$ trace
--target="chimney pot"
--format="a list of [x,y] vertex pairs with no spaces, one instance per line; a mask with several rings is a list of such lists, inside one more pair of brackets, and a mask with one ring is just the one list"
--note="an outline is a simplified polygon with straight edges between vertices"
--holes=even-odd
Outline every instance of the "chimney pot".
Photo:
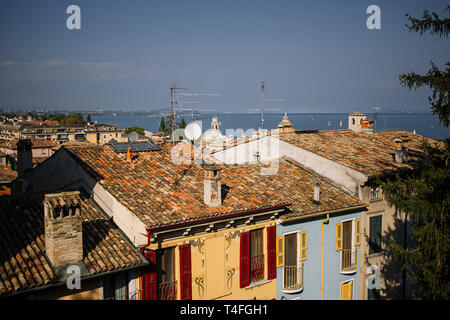
[[127,152],[127,161],[130,162],[132,161],[132,154],[131,147],[128,147]]

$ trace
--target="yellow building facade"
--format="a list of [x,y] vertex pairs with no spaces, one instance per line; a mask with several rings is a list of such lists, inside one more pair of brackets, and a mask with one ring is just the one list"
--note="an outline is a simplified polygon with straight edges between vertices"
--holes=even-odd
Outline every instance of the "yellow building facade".
[[[221,222],[222,226],[215,228],[214,224],[208,224],[201,227],[202,231],[194,234],[161,241],[156,241],[145,248],[144,251],[155,253],[157,270],[156,275],[156,289],[157,299],[172,299],[181,300],[185,299],[202,300],[249,300],[253,299],[262,300],[276,299],[276,265],[275,258],[276,222],[275,218],[278,212],[271,211],[257,217],[247,216],[241,221],[236,219]],[[189,251],[189,269],[190,283],[186,297],[186,284],[183,279],[183,274],[187,272],[183,266],[184,247]],[[145,279],[140,284],[144,299],[147,299]],[[242,250],[246,250],[243,241],[248,245],[247,265],[245,254]],[[177,230],[180,235],[186,234],[190,228],[185,228],[183,232]]]

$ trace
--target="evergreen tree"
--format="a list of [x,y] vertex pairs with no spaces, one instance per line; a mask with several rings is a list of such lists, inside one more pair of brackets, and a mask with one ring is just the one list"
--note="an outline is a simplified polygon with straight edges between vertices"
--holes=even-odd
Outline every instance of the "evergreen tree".
[[87,123],[91,123],[92,122],[91,117],[90,113],[89,115],[88,113],[86,121]]
[[[450,177],[450,170],[448,164],[450,152],[450,141],[448,137],[443,143],[434,145],[424,142],[424,150],[429,162],[423,164],[421,168],[415,172],[382,181],[378,181],[382,188],[388,201],[396,207],[397,211],[406,213],[407,217],[412,224],[412,233],[406,248],[391,241],[391,250],[395,257],[401,261],[411,283],[413,298],[432,299],[450,299],[450,278],[448,262],[450,239],[449,229]],[[439,115],[439,119],[444,126],[448,126],[449,106],[448,108],[449,78],[448,73],[450,66],[449,62],[445,71],[440,71],[431,61],[431,68],[426,75],[418,75],[412,72],[399,76],[401,83],[411,89],[416,89],[423,86],[429,86],[434,93],[429,98],[432,112]],[[407,25],[409,30],[423,33],[427,31],[440,36],[447,36],[450,24],[450,19],[440,19],[436,13],[425,11],[421,20],[407,15],[409,21],[412,25]]]
[[186,128],[187,125],[184,119],[183,117],[180,123],[178,123],[178,128],[182,128],[182,129]]
[[[449,97],[450,79],[449,75],[450,67],[450,62],[446,63],[445,70],[439,70],[437,66],[430,60],[431,69],[424,75],[420,75],[413,72],[412,71],[407,74],[403,74],[398,77],[402,85],[414,90],[427,85],[432,91],[432,96],[428,98],[430,103],[433,114],[438,114],[440,121],[444,126],[448,127],[449,123]],[[436,34],[440,37],[444,36],[447,37],[450,29],[450,18],[441,19],[435,12],[430,13],[426,9],[421,19],[414,18],[407,14],[406,15],[411,25],[406,24],[406,27],[411,31],[419,32],[421,35],[428,31],[432,34]],[[450,12],[450,5],[444,10]]]
[[164,122],[164,117],[162,117],[160,122],[159,131],[160,132],[161,132],[165,133],[166,129],[165,120]]

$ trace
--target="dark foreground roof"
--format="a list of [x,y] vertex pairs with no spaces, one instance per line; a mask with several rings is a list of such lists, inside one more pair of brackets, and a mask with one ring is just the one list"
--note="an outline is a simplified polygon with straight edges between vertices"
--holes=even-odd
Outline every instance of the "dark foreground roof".
[[[60,282],[56,274],[55,268],[51,264],[46,255],[44,233],[44,219],[43,194],[28,194],[19,196],[6,196],[0,197],[0,296]],[[83,199],[81,206],[84,257],[82,261],[90,276],[146,264],[142,258],[120,233],[117,229],[94,205],[89,199]]]

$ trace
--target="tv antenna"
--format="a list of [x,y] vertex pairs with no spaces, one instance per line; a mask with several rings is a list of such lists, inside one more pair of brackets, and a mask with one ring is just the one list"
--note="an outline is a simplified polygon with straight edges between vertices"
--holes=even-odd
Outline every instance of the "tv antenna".
[[187,88],[180,88],[176,87],[176,83],[173,83],[171,89],[170,87],[171,99],[171,134],[173,134],[174,130],[174,110],[173,106],[174,100],[174,95],[176,90],[187,90]]
[[374,111],[374,132],[376,132],[377,114],[377,110],[379,110],[382,108],[378,107],[373,107]]
[[262,81],[261,86],[261,128],[263,132],[264,130],[264,95],[265,83],[266,82]]
[[[197,96],[221,96],[221,94],[213,93],[180,93],[176,95],[179,96],[188,96],[192,97],[192,99]],[[194,109],[193,107],[190,109],[186,109],[191,111],[191,113],[192,123],[194,120],[198,120],[200,118],[194,118],[194,110],[197,111],[217,111],[214,109]],[[193,101],[191,102],[179,102],[182,104],[187,104],[192,103],[190,104],[197,103],[201,103],[201,101]]]

